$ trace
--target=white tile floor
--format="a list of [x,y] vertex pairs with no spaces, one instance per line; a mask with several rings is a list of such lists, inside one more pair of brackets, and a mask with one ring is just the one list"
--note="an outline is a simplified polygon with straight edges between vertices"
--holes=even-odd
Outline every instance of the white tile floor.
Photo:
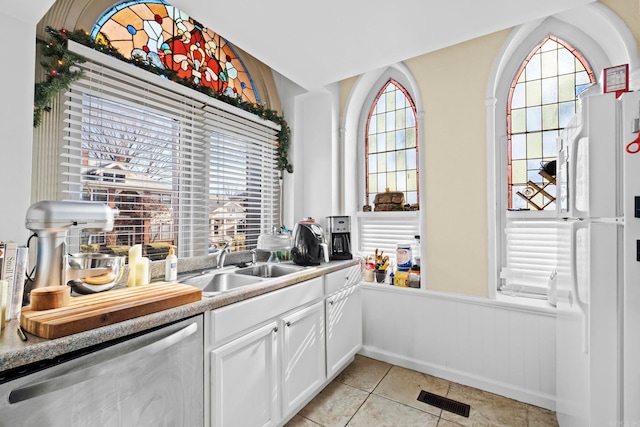
[[[418,372],[392,365],[356,354],[354,362],[347,368],[288,423],[285,427],[342,427],[346,426],[387,427],[433,426],[444,427],[469,426],[542,427],[557,427],[555,413],[551,411]],[[416,400],[422,389],[472,406],[468,418],[441,409]]]

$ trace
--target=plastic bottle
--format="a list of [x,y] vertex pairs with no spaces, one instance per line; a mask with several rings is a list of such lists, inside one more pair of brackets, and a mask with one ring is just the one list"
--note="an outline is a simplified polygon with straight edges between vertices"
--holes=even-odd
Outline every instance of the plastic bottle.
[[171,282],[175,282],[177,279],[177,257],[174,253],[173,245],[169,248],[169,253],[165,260],[165,281]]
[[412,264],[412,250],[411,243],[397,243],[396,256],[397,269],[400,271],[409,271]]

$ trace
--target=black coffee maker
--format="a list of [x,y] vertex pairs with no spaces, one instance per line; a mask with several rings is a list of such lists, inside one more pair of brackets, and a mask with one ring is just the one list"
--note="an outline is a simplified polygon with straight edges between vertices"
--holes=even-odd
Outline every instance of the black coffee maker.
[[350,216],[328,216],[330,240],[330,251],[329,260],[349,260],[353,258],[351,247],[351,237]]

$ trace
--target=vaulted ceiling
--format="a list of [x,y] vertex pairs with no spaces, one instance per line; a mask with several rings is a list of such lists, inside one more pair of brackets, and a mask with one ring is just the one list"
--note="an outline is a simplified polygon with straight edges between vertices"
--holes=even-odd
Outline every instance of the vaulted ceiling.
[[404,0],[326,0],[319,2],[296,0],[251,0],[240,3],[225,3],[209,0],[173,0],[172,4],[195,18],[287,78],[306,89],[315,90],[340,80],[465,41],[564,11],[594,1],[590,0]]

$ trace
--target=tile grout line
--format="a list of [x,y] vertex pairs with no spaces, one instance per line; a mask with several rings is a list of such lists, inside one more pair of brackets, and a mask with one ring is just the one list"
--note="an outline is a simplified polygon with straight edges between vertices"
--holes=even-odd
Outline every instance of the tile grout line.
[[[371,390],[371,391],[359,389],[368,393],[368,395],[366,399],[360,405],[349,419],[345,425],[345,427],[348,426],[351,421],[359,411],[363,407],[365,403],[370,397],[386,376],[387,376],[391,369],[393,365],[390,365],[386,372],[374,386]],[[340,383],[348,386],[350,385],[345,383],[341,381],[340,381]],[[360,389],[356,387],[355,387],[353,388]]]

